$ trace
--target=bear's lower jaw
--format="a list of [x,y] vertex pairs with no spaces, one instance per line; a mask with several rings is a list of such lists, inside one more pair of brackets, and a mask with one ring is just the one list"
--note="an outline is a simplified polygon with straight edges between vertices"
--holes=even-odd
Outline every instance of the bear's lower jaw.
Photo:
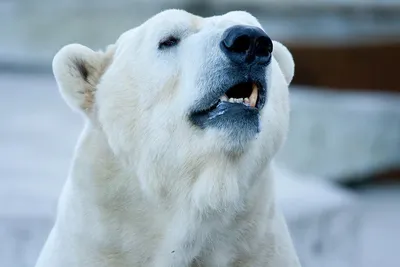
[[195,113],[190,116],[190,122],[204,130],[210,129],[210,128],[219,130],[224,133],[226,145],[230,147],[236,147],[239,149],[246,146],[249,141],[253,140],[260,131],[260,111],[256,108],[251,107],[240,103],[234,103],[222,101],[215,108],[208,112],[202,113]]

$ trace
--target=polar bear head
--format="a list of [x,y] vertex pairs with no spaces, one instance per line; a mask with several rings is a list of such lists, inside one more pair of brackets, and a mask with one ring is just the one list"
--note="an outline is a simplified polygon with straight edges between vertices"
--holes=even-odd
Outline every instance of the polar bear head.
[[260,164],[267,163],[277,152],[285,137],[289,120],[288,87],[294,72],[294,64],[290,53],[282,44],[271,40],[255,17],[245,12],[237,11],[218,16],[204,18],[179,10],[167,10],[151,18],[141,25],[122,34],[117,41],[103,52],[96,52],[84,46],[75,44],[64,46],[53,59],[53,70],[62,95],[71,108],[82,112],[91,124],[96,125],[103,131],[110,148],[117,157],[123,158],[139,168],[143,163],[148,171],[151,164],[173,170],[179,166],[181,172],[213,160],[237,160],[242,158]]

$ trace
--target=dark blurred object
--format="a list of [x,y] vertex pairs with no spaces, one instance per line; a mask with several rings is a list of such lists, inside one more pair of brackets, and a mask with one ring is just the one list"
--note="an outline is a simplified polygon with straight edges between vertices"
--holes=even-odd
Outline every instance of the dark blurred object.
[[367,187],[373,185],[371,186],[378,185],[390,185],[388,186],[398,185],[400,182],[400,169],[390,169],[388,170],[372,174],[368,176],[365,176],[363,180],[351,179],[348,181],[338,183],[348,188],[355,189]]
[[343,89],[366,90],[394,91],[400,92],[399,78],[398,74],[400,59],[400,42],[396,41],[381,42],[380,43],[364,44],[360,44],[345,46],[318,46],[302,44],[301,45],[291,44],[287,44],[291,51],[295,59],[296,65],[296,74],[293,81],[294,84],[327,87],[343,90]]

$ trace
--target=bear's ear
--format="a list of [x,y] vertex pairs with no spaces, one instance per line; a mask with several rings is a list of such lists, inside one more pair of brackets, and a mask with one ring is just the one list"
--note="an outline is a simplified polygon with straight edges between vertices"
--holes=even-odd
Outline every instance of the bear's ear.
[[67,103],[73,110],[82,111],[86,114],[91,111],[94,104],[94,96],[97,84],[104,72],[111,62],[113,55],[114,47],[110,46],[106,52],[96,52],[82,45],[76,44],[69,44],[71,45],[64,46],[55,56],[52,64],[53,72],[62,96]]
[[294,70],[295,66],[293,58],[291,54],[287,48],[282,44],[276,41],[273,41],[273,55],[275,59],[278,63],[288,85],[290,84],[293,78],[294,74]]

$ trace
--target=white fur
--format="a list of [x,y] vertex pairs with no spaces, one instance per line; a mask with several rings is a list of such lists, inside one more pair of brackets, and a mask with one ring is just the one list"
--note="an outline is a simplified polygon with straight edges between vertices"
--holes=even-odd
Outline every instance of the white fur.
[[[271,162],[285,138],[289,121],[288,85],[293,75],[294,64],[289,51],[276,41],[272,61],[268,69],[268,101],[261,114],[262,132],[239,153],[227,153],[232,147],[225,137],[226,133],[213,129],[202,130],[195,127],[187,120],[188,109],[205,93],[198,86],[204,81],[213,77],[221,52],[216,44],[225,29],[238,23],[261,27],[254,17],[244,12],[231,12],[222,16],[203,18],[178,10],[168,10],[157,15],[140,26],[125,33],[104,52],[95,52],[81,45],[70,45],[60,50],[53,60],[54,73],[64,99],[72,108],[85,114],[86,125],[77,145],[70,173],[60,198],[56,222],[37,262],[37,267],[186,267],[193,266],[224,267],[294,267],[300,266],[280,210],[275,206]],[[163,52],[157,51],[158,41],[170,34],[179,34],[182,39],[179,46]],[[83,64],[88,72],[86,82],[77,64]]]

